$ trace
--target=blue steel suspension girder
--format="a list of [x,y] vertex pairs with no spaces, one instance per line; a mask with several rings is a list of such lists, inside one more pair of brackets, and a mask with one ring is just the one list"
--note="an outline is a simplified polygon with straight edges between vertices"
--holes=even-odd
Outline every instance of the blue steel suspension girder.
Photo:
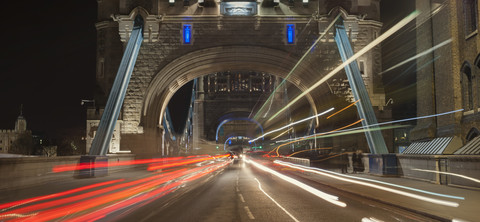
[[[359,103],[356,105],[359,116],[362,120],[362,125],[364,128],[366,137],[371,153],[378,154],[386,154],[388,151],[381,131],[377,130],[370,130],[371,126],[378,123],[364,82],[360,72],[359,67],[356,60],[345,66],[346,74],[355,100],[359,100]],[[335,27],[335,39],[342,61],[344,62],[354,55],[349,38],[345,30],[342,19],[339,19]]]
[[138,14],[134,21],[134,25],[120,64],[117,74],[110,93],[103,113],[95,136],[90,150],[88,155],[99,155],[103,156],[107,154],[108,148],[113,135],[114,129],[121,110],[128,86],[143,39],[143,18]]

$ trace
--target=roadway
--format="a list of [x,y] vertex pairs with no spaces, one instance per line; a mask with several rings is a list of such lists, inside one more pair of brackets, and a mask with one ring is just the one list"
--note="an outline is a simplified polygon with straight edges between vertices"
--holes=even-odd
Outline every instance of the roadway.
[[[435,221],[433,219],[361,196],[323,185],[311,179],[312,175],[303,177],[300,171],[266,161],[252,159],[233,161],[223,158],[168,168],[164,168],[148,171],[144,168],[112,173],[108,176],[104,177],[53,182],[32,188],[0,192],[0,221],[42,221],[53,220],[84,221],[88,220],[105,221],[272,221]],[[20,203],[11,202],[19,200],[24,201]]]
[[[326,193],[339,196],[339,200],[346,203],[347,207],[341,207],[328,202],[306,191],[267,172],[262,171],[243,161],[239,161],[201,185],[184,192],[173,193],[146,206],[141,208],[130,214],[114,218],[123,221],[231,221],[363,221],[375,220],[388,221],[434,221],[433,219],[364,198],[327,187],[309,180],[292,175],[290,176]],[[105,218],[106,222],[112,218]]]

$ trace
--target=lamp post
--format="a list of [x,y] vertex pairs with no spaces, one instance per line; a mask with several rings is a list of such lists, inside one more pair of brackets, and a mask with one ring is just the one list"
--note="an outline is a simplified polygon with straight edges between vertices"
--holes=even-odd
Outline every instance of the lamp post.
[[95,104],[95,100],[89,100],[83,99],[82,98],[81,103],[82,106],[86,104],[84,103],[93,103],[93,106],[96,107]]

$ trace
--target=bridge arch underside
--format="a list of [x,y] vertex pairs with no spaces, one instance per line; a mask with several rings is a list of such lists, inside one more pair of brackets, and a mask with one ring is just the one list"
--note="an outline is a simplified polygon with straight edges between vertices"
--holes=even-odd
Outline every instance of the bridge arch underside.
[[[205,49],[196,51],[185,55],[173,61],[167,65],[159,72],[154,77],[146,92],[143,107],[141,123],[145,130],[156,128],[161,125],[161,119],[170,99],[179,88],[193,79],[212,73],[224,70],[239,70],[265,72],[285,79],[292,69],[298,63],[298,58],[292,58],[288,52],[263,47],[245,46],[226,46]],[[319,79],[322,74],[312,65],[305,62],[299,64],[295,70],[287,80],[301,91],[307,90],[313,82]],[[317,104],[322,104],[322,95],[330,92],[326,86],[313,91],[305,96],[313,112],[317,113]]]

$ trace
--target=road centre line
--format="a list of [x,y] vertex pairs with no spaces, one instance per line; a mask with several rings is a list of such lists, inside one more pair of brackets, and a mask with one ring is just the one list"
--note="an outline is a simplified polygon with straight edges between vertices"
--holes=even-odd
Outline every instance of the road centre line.
[[253,220],[254,218],[255,220],[255,218],[249,209],[248,205],[247,207],[246,205],[244,208],[249,218]]
[[290,213],[283,207],[277,202],[269,195],[262,189],[261,184],[257,178],[253,178],[257,181],[259,189],[271,200],[281,209],[296,222],[299,222],[299,220],[298,220]]
[[245,203],[245,202],[244,198],[242,194],[238,194],[238,196],[239,196],[241,201],[244,203]]

